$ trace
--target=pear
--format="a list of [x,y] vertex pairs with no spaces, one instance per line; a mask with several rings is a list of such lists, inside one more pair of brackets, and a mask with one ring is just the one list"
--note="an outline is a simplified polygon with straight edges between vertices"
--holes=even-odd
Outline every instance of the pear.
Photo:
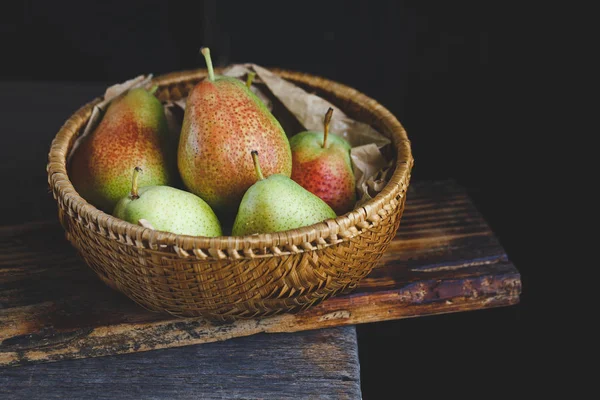
[[217,217],[209,205],[200,198],[191,193],[168,186],[149,186],[138,188],[138,178],[141,168],[135,167],[131,187],[131,194],[121,199],[114,208],[113,216],[135,224],[140,224],[142,219],[143,224],[149,224],[154,229],[184,235],[214,237],[222,235],[221,225]]
[[356,201],[355,179],[352,167],[350,155],[351,147],[347,141],[339,136],[329,133],[329,126],[334,109],[329,108],[325,116],[323,132],[307,131],[296,134],[290,140],[293,164],[291,178],[303,187],[323,200],[339,215],[343,214],[353,209]]
[[142,88],[138,88],[129,91],[112,101],[101,121],[89,137],[85,138],[79,147],[75,150],[70,165],[70,177],[78,193],[89,202],[105,212],[111,212],[118,200],[127,195],[130,189],[131,171],[136,166],[142,167],[146,173],[140,179],[140,186],[159,185],[174,185],[178,179],[176,167],[177,138],[169,134],[167,123],[162,104],[151,92]]
[[263,175],[256,150],[251,152],[256,176],[258,180],[245,193],[240,204],[231,233],[235,236],[251,235],[251,234],[283,231],[310,225],[328,219],[337,217],[335,213],[325,202],[302,187],[285,175],[279,174],[274,174],[265,179]]
[[191,91],[187,99],[178,152],[178,168],[184,184],[188,190],[204,199],[219,214],[236,211],[245,192],[256,180],[252,163],[248,156],[251,150],[255,149],[266,155],[263,168],[267,175],[282,174],[289,177],[292,169],[290,145],[284,130],[262,101],[250,90],[245,83],[235,78],[214,75],[209,48],[203,48],[202,53],[205,57],[208,69],[208,77],[196,85]]

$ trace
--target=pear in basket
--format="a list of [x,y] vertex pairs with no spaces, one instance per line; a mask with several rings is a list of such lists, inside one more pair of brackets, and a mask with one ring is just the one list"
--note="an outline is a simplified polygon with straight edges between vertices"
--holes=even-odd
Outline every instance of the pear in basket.
[[75,188],[84,199],[106,212],[112,212],[118,200],[127,195],[131,187],[131,172],[134,167],[141,166],[145,172],[140,179],[140,186],[159,185],[173,185],[178,180],[176,166],[177,138],[169,134],[167,123],[162,104],[151,92],[140,87],[129,91],[112,101],[101,121],[90,136],[86,137],[73,154],[70,167],[70,177]]
[[255,182],[244,195],[233,226],[232,235],[237,236],[284,231],[314,224],[332,218],[336,218],[336,214],[326,203],[316,196],[303,188],[287,176],[279,174],[274,174],[265,178],[261,170],[261,164],[258,159],[257,151],[252,151],[252,159],[254,164]]
[[329,133],[329,127],[333,111],[330,107],[325,116],[323,132],[309,131],[298,133],[290,139],[293,160],[292,179],[303,187],[323,200],[340,216],[353,209],[356,201],[355,181],[350,156],[351,147],[347,141],[339,136]]
[[130,195],[122,198],[117,204],[113,212],[113,216],[138,225],[142,219],[147,224],[157,230],[186,235],[214,237],[222,235],[220,223],[210,206],[200,198],[191,193],[167,186],[154,186],[138,187],[138,179],[141,170],[138,166],[134,169]]
[[215,75],[208,48],[203,48],[202,53],[205,57],[209,75],[192,89],[187,99],[178,152],[178,168],[183,181],[188,190],[204,199],[218,214],[231,212],[235,213],[244,193],[256,180],[252,160],[248,156],[254,148],[266,156],[262,167],[266,175],[281,174],[290,177],[292,167],[290,146],[286,135],[280,124],[259,98],[249,89],[245,83],[235,78]]

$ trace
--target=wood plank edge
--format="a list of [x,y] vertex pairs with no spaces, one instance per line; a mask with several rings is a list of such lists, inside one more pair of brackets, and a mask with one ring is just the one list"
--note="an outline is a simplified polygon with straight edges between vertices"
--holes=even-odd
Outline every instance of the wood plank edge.
[[[214,342],[261,333],[286,333],[415,317],[491,308],[518,304],[521,291],[520,277],[518,273],[494,277],[487,276],[454,283],[463,289],[455,294],[451,289],[448,296],[443,295],[434,301],[427,301],[424,295],[433,291],[421,282],[417,286],[378,293],[376,299],[368,295],[355,297],[333,298],[306,312],[297,314],[286,314],[258,320],[242,320],[231,324],[215,325],[203,319],[161,321],[151,324],[113,326],[96,328],[84,337],[79,337],[61,345],[35,349],[26,349],[11,351],[0,351],[0,366],[15,366],[84,358],[123,354]],[[477,292],[482,285],[488,287],[489,291]]]

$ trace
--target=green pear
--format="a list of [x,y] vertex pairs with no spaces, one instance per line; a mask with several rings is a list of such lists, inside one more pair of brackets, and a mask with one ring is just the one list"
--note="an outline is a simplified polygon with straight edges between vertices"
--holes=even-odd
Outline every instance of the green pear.
[[292,179],[303,187],[323,200],[339,215],[345,214],[353,209],[356,201],[355,180],[350,155],[351,146],[345,139],[328,132],[333,109],[329,108],[325,117],[323,132],[307,131],[299,133],[291,138],[290,143],[292,154]]
[[179,181],[176,163],[178,137],[170,134],[162,104],[154,95],[152,90],[148,91],[142,88],[137,88],[128,91],[111,102],[100,123],[75,151],[70,164],[70,177],[75,188],[84,199],[105,212],[111,212],[119,199],[128,195],[130,188],[131,170],[138,165],[146,171],[140,179],[140,186],[161,185],[176,185]]
[[121,199],[114,208],[113,216],[138,225],[141,219],[150,224],[154,229],[184,235],[214,237],[222,235],[221,225],[217,217],[209,205],[200,198],[191,193],[167,186],[149,186],[138,188],[138,175],[142,168],[136,167],[134,170],[131,194]]
[[234,223],[232,233],[235,236],[252,235],[250,234],[284,231],[314,224],[337,216],[335,212],[321,199],[303,188],[287,176],[280,174],[272,174],[267,179],[263,176],[258,158],[258,152],[252,151],[252,156],[256,175],[258,179],[245,193],[241,201]]

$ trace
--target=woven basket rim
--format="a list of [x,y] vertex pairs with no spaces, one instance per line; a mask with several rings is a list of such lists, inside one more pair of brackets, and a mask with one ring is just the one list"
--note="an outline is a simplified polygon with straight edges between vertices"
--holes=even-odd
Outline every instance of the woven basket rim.
[[[327,245],[338,243],[360,234],[360,231],[376,224],[387,212],[385,207],[398,207],[398,201],[404,194],[409,183],[411,170],[414,162],[410,142],[404,128],[392,113],[375,100],[346,85],[324,78],[300,72],[270,67],[269,70],[286,79],[320,88],[338,95],[344,93],[344,97],[370,109],[386,126],[396,154],[396,164],[395,171],[382,191],[361,206],[343,215],[308,226],[280,232],[240,236],[231,236],[209,237],[180,235],[146,228],[124,221],[98,209],[80,196],[73,186],[68,175],[67,166],[68,153],[71,149],[70,144],[88,121],[94,106],[102,100],[100,97],[89,102],[73,114],[60,129],[52,142],[48,158],[47,172],[49,184],[56,198],[61,200],[81,220],[96,224],[101,231],[106,231],[115,238],[124,236],[130,244],[147,242],[153,248],[159,245],[175,246],[185,256],[189,255],[183,249],[205,249],[214,250],[216,258],[227,258],[228,254],[219,254],[222,250],[233,249],[248,250],[255,248],[278,248],[283,247],[290,252],[302,252],[311,248],[300,248],[296,246],[318,242]],[[206,76],[206,69],[195,69],[168,73],[153,78],[153,82],[159,86],[159,92],[163,87],[188,81],[198,81]]]

